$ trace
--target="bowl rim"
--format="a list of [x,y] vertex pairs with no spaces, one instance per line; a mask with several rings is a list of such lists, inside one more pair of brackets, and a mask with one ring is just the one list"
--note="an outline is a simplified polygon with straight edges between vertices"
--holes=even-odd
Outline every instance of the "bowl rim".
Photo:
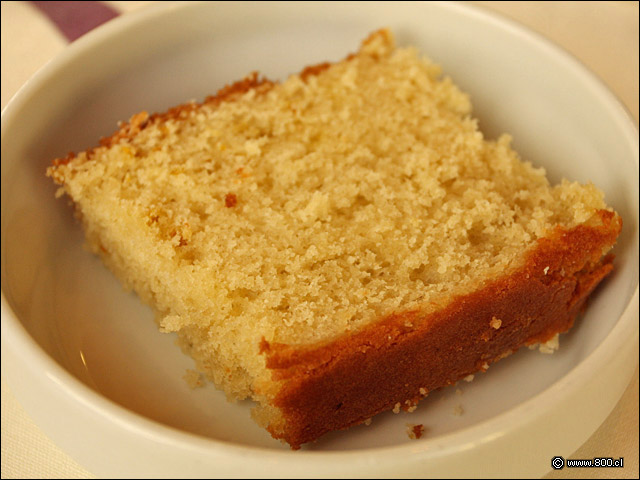
[[[19,353],[26,365],[69,397],[95,414],[137,435],[166,443],[207,453],[215,446],[216,451],[232,455],[251,453],[258,460],[275,456],[295,462],[308,462],[311,458],[323,461],[327,457],[352,462],[362,463],[373,457],[382,462],[397,460],[398,452],[407,452],[405,444],[343,451],[299,451],[292,455],[291,451],[228,442],[183,431],[137,414],[103,396],[83,383],[60,365],[46,353],[24,327],[5,296],[5,286],[3,281],[1,305],[3,345],[8,337],[12,340],[11,350]],[[591,353],[560,379],[541,392],[507,411],[474,425],[412,445],[411,453],[433,457],[446,455],[455,450],[467,449],[515,426],[533,421],[540,417],[561,399],[570,395],[593,371],[596,365],[607,361],[615,355],[617,345],[637,336],[638,283],[636,278],[635,289],[618,320],[609,333]],[[505,16],[474,5],[456,3],[436,2],[442,8],[448,8],[460,15],[467,15],[517,36],[559,60],[578,75],[608,109],[631,146],[635,147],[635,170],[638,171],[638,145],[637,126],[629,112],[603,82],[577,59],[550,40]],[[94,30],[68,46],[27,81],[2,110],[1,128],[3,138],[8,127],[32,94],[40,88],[56,72],[63,70],[78,54],[87,51],[121,31],[132,28],[140,22],[148,22],[177,8],[181,9],[192,8],[200,2],[169,2],[165,6],[161,2],[119,17]],[[636,246],[638,232],[634,234]]]

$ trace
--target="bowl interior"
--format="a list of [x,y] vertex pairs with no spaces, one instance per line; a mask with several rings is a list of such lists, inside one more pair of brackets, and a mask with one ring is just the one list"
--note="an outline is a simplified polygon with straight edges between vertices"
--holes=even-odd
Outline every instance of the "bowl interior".
[[546,168],[553,183],[564,177],[582,182],[591,181],[605,191],[607,201],[623,216],[624,229],[616,249],[616,270],[597,291],[586,312],[571,332],[561,337],[561,349],[551,357],[524,349],[470,382],[431,394],[413,414],[382,414],[369,425],[327,435],[308,450],[344,450],[409,443],[405,423],[424,423],[431,439],[488,420],[542,392],[588,357],[614,327],[638,283],[638,221],[637,138],[623,112],[589,75],[564,54],[513,25],[460,5],[422,4],[370,5],[365,10],[354,4],[258,4],[206,4],[156,9],[115,22],[76,43],[37,76],[2,115],[2,289],[18,320],[49,355],[82,382],[123,407],[166,425],[218,440],[276,449],[285,448],[250,420],[251,402],[230,403],[211,385],[192,390],[182,376],[194,365],[175,344],[173,335],[158,333],[151,310],[133,294],[126,292],[95,256],[83,249],[83,234],[65,200],[53,200],[56,188],[43,173],[53,158],[96,145],[98,139],[115,131],[117,122],[139,111],[161,111],[192,99],[199,100],[256,69],[271,79],[282,79],[310,64],[338,60],[358,48],[359,42],[375,29],[390,25],[399,45],[414,45],[441,65],[445,73],[470,94],[483,131],[489,139],[508,131],[523,159]]

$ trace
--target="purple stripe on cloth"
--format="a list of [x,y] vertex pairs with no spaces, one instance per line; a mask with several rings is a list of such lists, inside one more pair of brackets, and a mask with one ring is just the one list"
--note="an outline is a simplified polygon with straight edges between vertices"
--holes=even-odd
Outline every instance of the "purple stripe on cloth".
[[63,35],[71,42],[98,26],[119,15],[119,12],[106,5],[101,2],[95,1],[31,1],[30,3],[40,10],[44,14],[55,24]]

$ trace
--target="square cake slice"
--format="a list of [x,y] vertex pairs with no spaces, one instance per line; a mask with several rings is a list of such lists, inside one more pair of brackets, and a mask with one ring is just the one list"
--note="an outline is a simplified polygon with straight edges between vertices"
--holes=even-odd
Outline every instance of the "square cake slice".
[[550,186],[543,169],[521,160],[505,135],[494,141],[485,139],[471,113],[470,98],[413,48],[396,48],[390,31],[380,29],[363,42],[361,49],[340,62],[310,67],[278,84],[252,75],[200,103],[187,103],[160,114],[138,113],[97,147],[55,161],[47,172],[73,202],[91,248],[121,280],[155,310],[161,331],[176,333],[200,370],[232,399],[252,398],[257,403],[253,417],[275,437],[297,448],[328,432],[361,423],[378,413],[400,407],[409,409],[428,393],[479,371],[523,346],[547,342],[570,328],[589,294],[612,268],[611,250],[623,224],[595,186],[566,182]]

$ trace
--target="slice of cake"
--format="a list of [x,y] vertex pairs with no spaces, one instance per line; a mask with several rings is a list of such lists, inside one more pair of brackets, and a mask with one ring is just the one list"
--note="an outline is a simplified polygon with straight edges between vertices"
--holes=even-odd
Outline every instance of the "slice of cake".
[[378,413],[400,407],[409,409],[429,392],[469,376],[524,346],[547,342],[571,326],[590,292],[612,268],[612,257],[606,255],[621,230],[621,218],[603,202],[603,194],[594,186],[567,182],[551,187],[543,170],[520,160],[506,135],[494,141],[484,139],[472,114],[469,98],[412,48],[395,48],[391,34],[384,29],[368,37],[359,52],[338,63],[310,67],[278,84],[250,76],[200,103],[185,104],[162,114],[139,113],[96,148],[55,161],[47,172],[73,201],[91,247],[124,283],[155,309],[160,330],[175,333],[200,370],[232,399],[253,398],[257,403],[253,417],[276,437],[296,448],[330,431],[361,423]]

